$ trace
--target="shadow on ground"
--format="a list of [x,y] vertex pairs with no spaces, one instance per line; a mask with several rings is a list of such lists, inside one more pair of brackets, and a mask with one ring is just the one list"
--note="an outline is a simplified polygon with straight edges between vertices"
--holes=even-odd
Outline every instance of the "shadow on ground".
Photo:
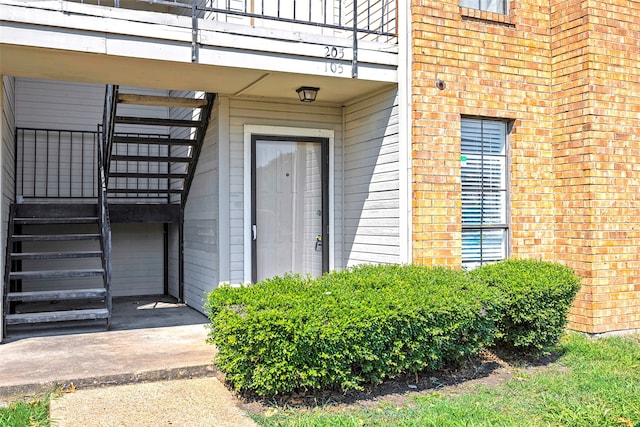
[[413,403],[414,397],[438,391],[461,393],[472,390],[478,386],[497,386],[512,378],[518,373],[531,373],[548,368],[563,354],[559,353],[547,353],[535,356],[515,353],[504,349],[482,350],[478,357],[470,358],[458,366],[447,369],[429,370],[416,374],[411,374],[392,380],[388,380],[378,385],[365,386],[364,390],[345,393],[335,390],[328,390],[320,392],[296,392],[270,399],[262,399],[252,396],[244,396],[244,406],[247,411],[261,416],[274,407],[294,407],[304,410],[319,407],[333,407],[337,409],[347,406],[351,407],[376,408],[382,403],[403,406]]
[[[209,322],[206,316],[168,296],[160,295],[145,296],[119,297],[113,299],[112,321],[110,331],[124,331],[129,330],[205,324]],[[7,336],[3,342],[9,342],[32,337],[81,334],[95,332],[105,332],[107,323],[103,320],[96,321],[76,322],[60,322],[51,324],[15,326],[9,328]],[[63,310],[72,310],[73,306],[65,306],[66,302],[46,303],[55,306],[44,311]]]

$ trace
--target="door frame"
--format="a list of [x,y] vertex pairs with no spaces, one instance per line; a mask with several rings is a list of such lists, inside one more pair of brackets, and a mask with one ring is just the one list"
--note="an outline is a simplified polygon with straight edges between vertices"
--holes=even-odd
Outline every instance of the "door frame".
[[[243,221],[244,231],[244,283],[251,283],[254,276],[254,267],[253,263],[254,243],[252,238],[253,210],[253,194],[252,175],[254,158],[253,157],[253,136],[257,135],[288,140],[299,138],[303,140],[307,139],[323,139],[327,140],[325,151],[326,155],[322,162],[327,174],[323,177],[327,185],[323,185],[323,197],[327,197],[326,204],[328,212],[323,212],[323,220],[325,226],[323,232],[323,243],[327,241],[323,246],[323,270],[326,262],[326,268],[329,272],[334,269],[335,261],[334,230],[335,219],[334,202],[335,195],[334,178],[334,131],[329,129],[318,129],[257,125],[244,125],[244,217]],[[324,219],[326,215],[326,223]]]
[[[253,133],[251,137],[252,141],[251,164],[251,172],[252,176],[251,189],[252,194],[251,209],[251,223],[253,228],[257,222],[257,204],[256,181],[256,153],[257,143],[263,141],[268,141],[287,142],[293,144],[297,142],[303,142],[316,144],[320,144],[321,162],[321,207],[322,269],[322,273],[328,272],[329,246],[328,217],[328,183],[325,178],[328,174],[328,138],[294,136],[262,135]],[[252,281],[254,284],[257,280],[257,240],[252,237]],[[257,230],[258,236],[261,230]]]

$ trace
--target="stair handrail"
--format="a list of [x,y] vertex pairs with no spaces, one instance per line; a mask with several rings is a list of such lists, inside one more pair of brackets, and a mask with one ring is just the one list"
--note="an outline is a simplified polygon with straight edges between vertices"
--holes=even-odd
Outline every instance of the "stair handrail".
[[108,207],[107,190],[107,172],[109,162],[104,157],[110,155],[111,147],[109,147],[113,132],[113,121],[115,114],[114,99],[117,99],[117,87],[115,86],[115,98],[109,94],[110,90],[107,85],[107,95],[105,98],[105,107],[102,126],[102,132],[98,137],[98,143],[97,158],[98,166],[97,171],[98,175],[97,179],[98,213],[102,254],[102,266],[104,271],[105,301],[108,310],[107,329],[110,327],[112,307],[111,272],[111,232]]
[[6,317],[9,313],[10,309],[8,294],[11,290],[10,283],[11,261],[11,254],[13,251],[14,218],[15,217],[16,205],[11,203],[8,222],[7,240],[5,254],[5,266],[3,286],[2,313],[2,327],[0,331],[2,338],[6,338]]
[[101,163],[104,167],[105,182],[108,183],[111,158],[113,143],[113,139],[115,128],[115,123],[116,111],[119,89],[119,85],[107,85],[105,92],[105,100],[103,114],[102,131],[102,161]]
[[181,198],[181,209],[184,209],[187,201],[193,179],[195,175],[196,168],[210,119],[211,114],[217,95],[216,93],[206,93],[205,97],[207,100],[207,105],[201,110],[200,123],[196,135],[196,142],[192,156],[193,161],[188,170],[187,177],[185,178],[183,190]]

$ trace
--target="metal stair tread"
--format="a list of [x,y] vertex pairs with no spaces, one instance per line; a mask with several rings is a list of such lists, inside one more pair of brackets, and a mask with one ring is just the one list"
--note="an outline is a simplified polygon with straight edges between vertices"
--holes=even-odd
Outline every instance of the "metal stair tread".
[[200,126],[201,122],[198,120],[189,120],[173,119],[150,117],[121,116],[120,116],[115,116],[115,124],[143,125],[175,127],[187,127],[196,128]]
[[99,219],[98,217],[36,217],[30,218],[22,217],[14,218],[14,222],[18,224],[28,225],[31,224],[88,224],[97,223]]
[[30,271],[10,272],[10,280],[31,280],[60,278],[95,277],[104,275],[104,270],[101,268],[96,268],[92,269],[78,269],[56,270],[36,270]]
[[7,294],[8,301],[24,301],[22,302],[67,300],[76,299],[89,299],[102,298],[106,296],[106,288],[85,288],[87,289],[65,290],[35,291],[19,292],[12,292]]
[[61,259],[78,258],[87,258],[100,257],[103,253],[100,251],[52,251],[50,252],[27,252],[11,253],[12,259],[17,260]]
[[198,141],[190,139],[180,139],[157,137],[143,137],[125,136],[121,136],[115,135],[113,138],[113,144],[153,144],[162,145],[185,146],[185,147],[192,146]]
[[124,172],[113,172],[109,174],[109,177],[116,178],[164,178],[183,179],[187,177],[187,174],[167,173],[138,173],[130,172],[132,173]]
[[140,162],[154,162],[161,163],[165,162],[184,163],[190,163],[193,159],[190,157],[166,156],[151,156],[117,155],[113,154],[111,157],[112,161]]
[[140,189],[118,188],[110,188],[106,191],[109,193],[126,193],[149,194],[157,194],[161,195],[166,194],[179,194],[184,191],[181,189]]
[[7,325],[29,324],[65,321],[94,320],[109,318],[109,313],[107,308],[100,308],[98,309],[88,309],[61,311],[9,314],[5,315],[5,321]]
[[12,240],[23,241],[61,241],[84,240],[96,240],[100,238],[100,234],[90,233],[81,233],[79,234],[16,234],[12,235]]

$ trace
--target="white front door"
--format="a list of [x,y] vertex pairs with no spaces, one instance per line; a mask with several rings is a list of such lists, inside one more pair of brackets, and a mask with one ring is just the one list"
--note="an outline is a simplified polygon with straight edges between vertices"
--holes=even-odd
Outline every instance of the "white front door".
[[325,169],[323,159],[326,155],[326,138],[301,138],[253,136],[253,219],[252,223],[253,253],[253,281],[257,282],[263,279],[290,272],[318,276],[327,270],[326,262],[327,237],[322,230],[326,230],[327,213],[324,205],[326,197],[323,177]]

